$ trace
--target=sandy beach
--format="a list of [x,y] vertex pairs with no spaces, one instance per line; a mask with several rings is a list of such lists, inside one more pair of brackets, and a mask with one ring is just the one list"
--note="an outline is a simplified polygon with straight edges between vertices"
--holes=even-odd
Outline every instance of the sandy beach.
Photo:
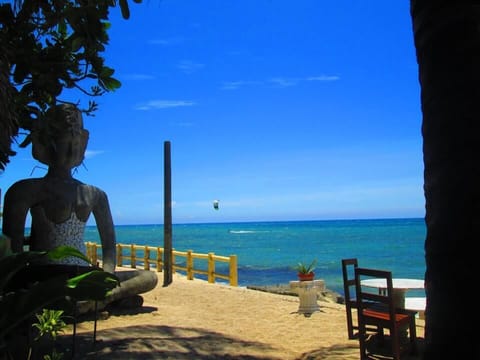
[[[284,360],[303,359],[359,359],[358,340],[348,340],[346,329],[345,310],[344,306],[323,298],[319,300],[320,310],[308,316],[298,313],[299,301],[298,297],[218,284],[211,284],[200,279],[188,280],[182,275],[174,274],[173,283],[163,288],[163,274],[159,273],[159,285],[153,290],[142,295],[144,299],[143,307],[129,310],[111,310],[107,318],[97,321],[97,343],[92,346],[93,321],[85,320],[78,325],[75,354],[78,359],[264,359],[280,359]],[[417,334],[421,348],[424,332],[424,320],[417,320]],[[417,359],[409,356],[405,359]]]

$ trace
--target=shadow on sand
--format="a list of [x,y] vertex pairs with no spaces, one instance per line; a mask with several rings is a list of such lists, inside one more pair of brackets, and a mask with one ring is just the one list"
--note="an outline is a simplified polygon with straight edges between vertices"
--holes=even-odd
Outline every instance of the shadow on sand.
[[[85,320],[92,325],[92,330],[86,328],[86,332],[78,333],[75,338],[74,353],[72,357],[72,335],[62,335],[59,344],[64,351],[64,359],[100,360],[105,359],[147,359],[204,360],[277,360],[294,359],[288,354],[281,358],[278,357],[279,350],[267,344],[253,341],[247,341],[204,329],[155,325],[143,325],[113,328],[98,331],[96,336],[97,342],[93,344],[93,317],[84,315],[80,321]],[[358,340],[352,340],[346,344],[342,344],[316,349],[297,357],[296,360],[357,360],[359,356],[359,345]],[[388,335],[381,347],[375,337],[371,337],[367,343],[367,347],[373,355],[368,359],[377,360],[392,359],[387,355],[390,348]],[[137,314],[154,312],[158,309],[154,307],[142,307],[135,309],[127,309],[115,308],[109,309],[110,315],[118,315],[133,316]],[[402,360],[420,360],[424,345],[424,338],[417,338],[418,351],[416,356],[405,354]]]
[[[352,340],[351,344],[347,346],[342,345],[340,346],[335,345],[330,347],[316,350],[304,354],[297,360],[358,360],[360,357],[359,345],[358,340]],[[373,335],[367,342],[367,350],[369,354],[367,359],[374,360],[383,360],[392,359],[390,352],[390,340],[388,336],[385,336],[385,343],[380,347],[379,342]],[[416,354],[409,354],[407,350],[402,356],[402,360],[421,360],[424,347],[424,338],[417,338],[417,350]]]
[[142,325],[102,330],[97,333],[97,342],[93,345],[91,333],[77,334],[74,359],[93,359],[97,360],[106,359],[162,359],[189,360],[224,359],[229,360],[278,359],[278,357],[272,357],[267,354],[273,349],[267,345],[256,342],[248,342],[226,336],[222,334],[195,328],[187,328],[163,326]]
[[[97,342],[93,345],[91,332],[76,334],[75,353],[73,357],[67,352],[64,358],[69,359],[101,360],[106,359],[164,359],[187,360],[283,360],[290,357],[280,358],[270,352],[278,353],[278,349],[274,349],[270,346],[262,343],[245,341],[227,336],[223,334],[196,328],[191,328],[145,325],[100,330],[97,335]],[[330,347],[317,349],[301,355],[296,360],[357,360],[359,356],[358,341],[354,340],[348,345],[335,345]],[[389,345],[387,336],[385,345],[380,348],[375,340],[369,341],[368,347],[372,354],[368,359],[375,360],[392,359],[388,355]],[[420,360],[423,347],[423,338],[418,338],[418,352],[416,356],[406,354],[401,360]],[[71,343],[71,336],[65,336],[63,340]]]

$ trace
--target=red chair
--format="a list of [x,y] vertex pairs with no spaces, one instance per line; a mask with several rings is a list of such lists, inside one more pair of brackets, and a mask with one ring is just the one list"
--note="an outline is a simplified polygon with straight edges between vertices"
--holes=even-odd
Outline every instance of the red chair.
[[[360,359],[367,359],[367,326],[375,326],[382,330],[378,333],[383,341],[383,329],[388,329],[391,343],[391,350],[394,360],[400,360],[400,356],[406,349],[401,347],[401,339],[407,329],[409,333],[410,353],[416,353],[416,328],[415,319],[416,311],[395,308],[393,293],[392,273],[388,271],[362,268],[357,267],[355,270],[356,298],[358,313],[358,324],[359,330],[358,335],[360,346]],[[379,293],[366,286],[362,286],[362,279],[373,278],[384,279],[387,286],[385,292]]]

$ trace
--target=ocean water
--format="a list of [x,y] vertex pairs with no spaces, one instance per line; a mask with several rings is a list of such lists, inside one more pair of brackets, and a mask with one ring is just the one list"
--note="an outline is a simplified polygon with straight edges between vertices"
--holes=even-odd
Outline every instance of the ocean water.
[[[192,224],[173,224],[173,249],[181,251],[191,250],[196,253],[214,253],[221,256],[238,255],[239,286],[288,284],[290,280],[296,280],[296,272],[291,268],[299,262],[310,262],[316,258],[317,264],[315,271],[317,279],[324,279],[328,288],[343,295],[341,258],[357,257],[360,266],[391,270],[395,277],[403,277],[424,279],[425,270],[424,245],[426,230],[424,219],[406,219],[342,220],[226,223]],[[116,227],[117,243],[156,246],[163,247],[163,225],[130,225]],[[95,226],[90,226],[86,228],[85,241],[99,242],[99,236]],[[223,273],[221,266],[219,263],[216,270]],[[422,293],[413,293],[408,296],[421,296]]]

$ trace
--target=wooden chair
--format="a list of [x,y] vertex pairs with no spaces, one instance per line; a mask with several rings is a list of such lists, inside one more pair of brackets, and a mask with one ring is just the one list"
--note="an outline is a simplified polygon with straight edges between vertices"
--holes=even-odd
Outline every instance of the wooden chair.
[[353,318],[357,319],[356,311],[354,317],[354,309],[357,310],[357,306],[355,288],[355,270],[358,266],[358,262],[357,258],[350,258],[346,259],[342,259],[342,268],[343,278],[344,294],[346,314],[347,324],[348,338],[353,339],[357,337],[358,333],[358,321],[353,322]]
[[[394,360],[399,360],[402,351],[401,342],[407,328],[409,332],[410,348],[412,353],[416,353],[416,336],[415,311],[395,308],[394,302],[393,291],[392,273],[388,271],[373,269],[369,269],[357,267],[355,270],[356,294],[357,307],[358,311],[358,324],[359,330],[358,335],[360,346],[360,359],[368,359],[366,346],[367,334],[367,326],[376,326],[382,329],[379,333],[383,341],[383,329],[388,329],[391,345],[392,354]],[[375,278],[384,279],[387,285],[385,293],[379,293],[366,286],[362,286],[361,281],[368,278]]]

